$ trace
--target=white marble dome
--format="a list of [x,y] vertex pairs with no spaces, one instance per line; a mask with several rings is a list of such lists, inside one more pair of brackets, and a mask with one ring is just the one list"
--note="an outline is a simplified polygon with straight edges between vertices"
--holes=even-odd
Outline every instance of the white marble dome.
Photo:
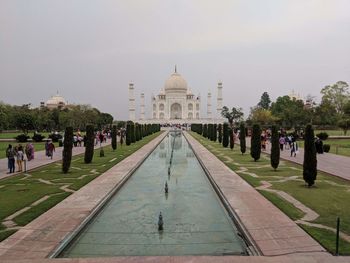
[[46,101],[46,105],[48,108],[52,108],[61,107],[66,105],[66,101],[63,97],[58,94],[56,94]]
[[165,92],[183,93],[187,93],[188,86],[186,81],[179,73],[175,72],[166,80],[164,87]]

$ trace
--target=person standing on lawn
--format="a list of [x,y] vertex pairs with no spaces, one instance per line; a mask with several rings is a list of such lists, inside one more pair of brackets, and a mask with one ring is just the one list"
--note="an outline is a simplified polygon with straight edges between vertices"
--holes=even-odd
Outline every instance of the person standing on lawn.
[[6,156],[8,159],[8,165],[9,173],[14,173],[15,171],[15,152],[11,144],[9,144],[7,149],[6,150]]

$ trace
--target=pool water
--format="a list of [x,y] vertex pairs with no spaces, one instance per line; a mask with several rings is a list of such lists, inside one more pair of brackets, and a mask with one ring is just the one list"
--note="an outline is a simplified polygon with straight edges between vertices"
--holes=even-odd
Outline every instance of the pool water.
[[[245,254],[246,245],[237,234],[237,230],[231,219],[218,198],[201,166],[183,135],[179,133],[170,132],[145,161],[128,180],[121,189],[117,192],[74,240],[65,249],[59,257],[101,257],[122,256],[189,255],[220,255]],[[158,231],[158,216],[161,211],[163,218],[163,231]],[[167,181],[169,192],[165,195],[164,186]],[[173,155],[169,176],[168,171],[173,148]]]

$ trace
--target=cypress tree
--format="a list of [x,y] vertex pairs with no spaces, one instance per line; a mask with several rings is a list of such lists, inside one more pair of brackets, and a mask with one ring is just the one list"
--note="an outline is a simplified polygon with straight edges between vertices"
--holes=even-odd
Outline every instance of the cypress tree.
[[135,124],[133,123],[131,123],[131,125],[130,129],[131,133],[130,132],[131,138],[130,136],[131,140],[131,143],[135,143],[136,141],[135,128]]
[[218,126],[218,140],[221,145],[222,142],[222,126],[221,122]]
[[251,152],[251,157],[256,161],[260,159],[261,149],[261,137],[260,139],[261,134],[261,130],[259,125],[258,124],[254,124],[252,130],[251,145],[250,154]]
[[208,124],[208,130],[207,137],[210,141],[211,140],[212,132],[212,124]]
[[135,123],[135,141],[139,141],[140,139],[139,128],[139,124],[137,123]]
[[113,150],[116,150],[117,148],[117,126],[115,125],[112,126],[111,137],[112,137],[111,140],[112,138],[111,145]]
[[311,187],[315,182],[317,174],[317,164],[316,149],[314,139],[314,131],[312,127],[312,125],[308,124],[305,129],[304,140],[304,152],[303,173],[303,177],[304,181],[308,184],[308,187]]
[[139,139],[142,140],[143,136],[142,129],[142,125],[140,124],[138,125],[139,129]]
[[73,139],[73,128],[71,127],[66,127],[65,131],[64,140],[63,151],[62,170],[64,174],[68,173],[70,167],[72,155]]
[[94,126],[92,125],[87,125],[86,128],[86,136],[85,147],[84,162],[87,163],[91,163],[92,159],[93,159],[94,149],[94,140],[95,136],[94,131]]
[[205,137],[206,139],[207,135],[207,124],[204,124],[203,129],[203,137]]
[[280,158],[280,152],[279,139],[278,128],[275,126],[277,125],[273,125],[271,129],[271,152],[270,156],[271,166],[274,168],[275,172],[278,167]]
[[234,131],[235,130],[231,129],[229,130],[230,134],[230,137],[229,135],[230,141],[230,149],[232,150],[234,147]]
[[127,123],[126,132],[126,144],[128,147],[131,143],[131,132],[132,126],[131,128],[131,123]]
[[217,140],[217,124],[214,124],[213,131],[213,141],[216,142]]
[[229,130],[228,123],[224,123],[223,126],[223,139],[222,141],[223,147],[226,147],[224,148],[228,147],[229,141]]
[[240,132],[239,136],[240,144],[240,148],[242,155],[246,152],[246,129],[244,124],[243,121],[240,125]]

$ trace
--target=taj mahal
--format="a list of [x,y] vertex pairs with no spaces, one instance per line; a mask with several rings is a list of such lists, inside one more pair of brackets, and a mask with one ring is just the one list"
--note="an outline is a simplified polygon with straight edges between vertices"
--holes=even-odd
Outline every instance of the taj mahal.
[[140,117],[136,119],[136,113],[134,89],[134,84],[129,82],[129,120],[136,121],[140,123],[190,123],[220,122],[224,121],[221,116],[222,104],[222,82],[219,82],[217,88],[217,102],[215,114],[213,116],[212,111],[211,92],[208,92],[207,97],[207,113],[205,117],[201,116],[201,99],[200,95],[194,95],[191,89],[184,78],[177,72],[177,69],[175,65],[175,70],[165,82],[164,87],[160,89],[159,95],[151,96],[151,110],[150,119],[145,117],[145,93],[140,93]]

